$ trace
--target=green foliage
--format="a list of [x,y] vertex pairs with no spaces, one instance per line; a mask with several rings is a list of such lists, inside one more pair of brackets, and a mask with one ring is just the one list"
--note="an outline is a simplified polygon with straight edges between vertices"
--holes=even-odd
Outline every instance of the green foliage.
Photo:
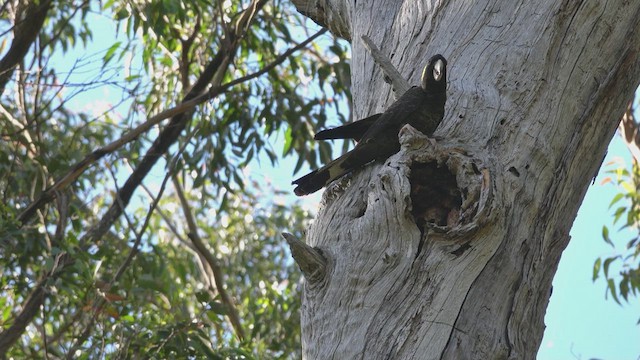
[[[0,98],[0,269],[0,325],[3,331],[16,324],[16,318],[42,279],[47,296],[14,345],[0,351],[0,357],[49,358],[235,358],[239,359],[298,358],[300,349],[299,310],[301,277],[279,232],[288,231],[301,237],[311,215],[298,204],[281,200],[290,195],[247,175],[259,159],[275,164],[284,156],[298,157],[296,172],[305,162],[314,165],[331,157],[329,145],[311,142],[313,133],[330,118],[343,118],[338,104],[349,98],[349,55],[345,44],[327,38],[300,51],[257,79],[241,83],[193,110],[183,134],[146,179],[125,211],[104,236],[88,243],[87,234],[108,215],[118,193],[166,124],[155,127],[94,162],[43,206],[32,219],[23,224],[18,219],[25,208],[96,150],[120,138],[153,115],[177,105],[211,61],[226,46],[225,39],[249,1],[110,1],[99,3],[56,1],[36,42]],[[267,2],[248,27],[227,70],[220,74],[222,84],[260,70],[313,33],[289,2]],[[12,17],[0,18],[0,32],[11,34]],[[155,210],[150,212],[163,179],[170,178]],[[206,249],[195,247],[189,216]],[[220,274],[217,284],[207,253],[216,261]],[[71,263],[60,265],[61,255],[69,255]],[[232,324],[236,312],[242,329]],[[100,27],[105,20],[111,27]]]
[[[204,231],[203,238],[207,239],[213,254],[217,255],[227,277],[225,287],[238,301],[237,305],[245,329],[249,330],[247,341],[243,343],[235,339],[225,317],[228,313],[213,285],[206,285],[207,274],[188,249],[176,246],[175,242],[187,239],[176,239],[170,228],[181,226],[173,222],[155,224],[157,239],[149,241],[120,283],[101,296],[110,295],[114,300],[101,310],[100,322],[110,332],[95,339],[111,338],[123,346],[118,355],[139,358],[149,353],[155,358],[180,358],[186,355],[224,358],[232,350],[245,352],[251,357],[290,357],[299,347],[299,274],[289,261],[277,230],[291,226],[286,210],[292,211],[295,218],[303,221],[310,216],[298,207],[286,209],[272,203],[256,206],[258,195],[247,192],[239,196],[230,195],[229,211],[209,217],[201,217],[200,228]],[[105,270],[101,278],[110,278],[105,269],[116,268],[121,259],[101,256]],[[113,266],[106,261],[114,261]]]
[[638,296],[640,288],[640,194],[637,190],[640,186],[640,169],[636,163],[630,170],[621,165],[607,172],[612,175],[604,180],[618,187],[620,192],[616,194],[610,203],[609,208],[614,210],[613,225],[620,225],[619,231],[623,231],[626,236],[631,236],[623,248],[618,247],[619,241],[611,238],[610,230],[607,226],[603,226],[602,235],[603,240],[617,250],[614,255],[596,259],[593,269],[593,278],[594,282],[602,273],[607,283],[607,291],[619,305],[621,298],[628,302],[631,296]]

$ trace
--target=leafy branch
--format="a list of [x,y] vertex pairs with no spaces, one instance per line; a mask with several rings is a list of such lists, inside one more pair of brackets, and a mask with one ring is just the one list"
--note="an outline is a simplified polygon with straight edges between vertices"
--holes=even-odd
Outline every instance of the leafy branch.
[[[19,215],[18,220],[23,224],[29,221],[38,210],[55,198],[56,194],[77,180],[87,168],[105,156],[116,151],[124,145],[133,141],[154,126],[166,119],[179,116],[193,109],[200,104],[213,99],[234,86],[261,76],[282,63],[295,52],[301,50],[318,37],[326,32],[326,28],[320,30],[304,41],[286,51],[260,70],[248,75],[239,78],[222,85],[213,87],[205,93],[198,95],[156,115],[126,133],[118,139],[94,151],[75,165],[52,185],[42,192],[37,199],[27,206],[23,212]],[[166,128],[171,129],[177,127],[175,123]],[[148,154],[154,154],[150,150]]]

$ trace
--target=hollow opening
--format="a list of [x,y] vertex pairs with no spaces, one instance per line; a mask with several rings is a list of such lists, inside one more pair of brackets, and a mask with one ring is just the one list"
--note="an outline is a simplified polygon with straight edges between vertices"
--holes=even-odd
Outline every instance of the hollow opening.
[[455,175],[451,172],[447,166],[440,166],[435,162],[428,162],[426,163],[414,163],[411,167],[410,177],[411,189],[412,214],[419,229],[424,234],[426,224],[431,224],[439,226],[452,226],[458,219],[462,202],[462,196],[457,184]]

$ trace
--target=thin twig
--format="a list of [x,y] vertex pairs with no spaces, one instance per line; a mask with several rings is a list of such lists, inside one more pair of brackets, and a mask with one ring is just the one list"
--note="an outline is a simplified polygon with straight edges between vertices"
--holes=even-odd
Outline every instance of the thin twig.
[[208,96],[200,95],[206,100],[208,100],[227,90],[227,89],[238,84],[252,79],[258,77],[274,68],[295,52],[299,50],[307,45],[321,35],[325,33],[329,29],[323,28],[307,39],[299,44],[291,48],[279,56],[273,61],[262,69],[256,72],[231,81],[217,88],[210,89]]

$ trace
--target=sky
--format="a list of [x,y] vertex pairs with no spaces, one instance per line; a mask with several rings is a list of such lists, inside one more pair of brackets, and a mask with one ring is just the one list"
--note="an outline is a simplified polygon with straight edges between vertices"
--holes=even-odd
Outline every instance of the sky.
[[[620,306],[611,299],[605,300],[605,283],[602,278],[592,283],[593,263],[597,257],[614,254],[614,249],[602,240],[602,226],[606,224],[611,230],[612,210],[608,210],[608,204],[616,193],[616,187],[602,184],[604,165],[594,184],[590,186],[571,231],[571,241],[562,256],[553,284],[553,291],[545,318],[546,329],[538,355],[540,360],[583,359],[633,360],[640,359],[640,326],[635,324],[640,318],[640,299],[631,297],[631,303]],[[274,169],[268,161],[252,162],[248,173],[256,180],[270,183],[278,189],[293,189],[290,183],[293,178],[292,172],[295,166],[295,159],[291,157],[282,160]],[[66,53],[64,61],[68,64],[71,58],[100,51],[104,52],[114,41],[115,30],[110,29],[111,22],[102,16],[90,15],[94,31],[94,43],[87,51]],[[99,107],[103,109],[120,101],[122,95],[111,89],[96,89],[75,99],[82,109]],[[611,144],[604,164],[620,157],[630,164],[630,156],[623,143],[616,134]],[[305,207],[316,212],[322,191],[300,199],[292,195],[283,197],[280,201],[301,201]],[[274,137],[276,151],[282,148],[283,137]],[[617,231],[612,230],[612,238],[628,239],[617,235]],[[309,168],[304,167],[296,176],[304,175]]]
[[[615,250],[602,239],[602,226],[607,225],[611,230],[612,239],[629,240],[628,233],[617,233],[618,226],[612,226],[613,210],[608,209],[608,205],[617,192],[615,187],[610,184],[601,184],[611,166],[603,165],[595,181],[590,187],[580,208],[570,233],[571,239],[561,258],[558,269],[553,281],[553,291],[545,318],[546,329],[538,355],[539,360],[583,359],[640,360],[640,325],[635,325],[640,318],[640,298],[631,298],[628,304],[621,300],[622,306],[618,305],[611,297],[605,301],[606,283],[602,277],[592,283],[593,265],[596,258],[615,254]],[[616,135],[609,146],[604,165],[616,159],[624,159],[626,164],[630,164],[631,157],[622,140]]]

